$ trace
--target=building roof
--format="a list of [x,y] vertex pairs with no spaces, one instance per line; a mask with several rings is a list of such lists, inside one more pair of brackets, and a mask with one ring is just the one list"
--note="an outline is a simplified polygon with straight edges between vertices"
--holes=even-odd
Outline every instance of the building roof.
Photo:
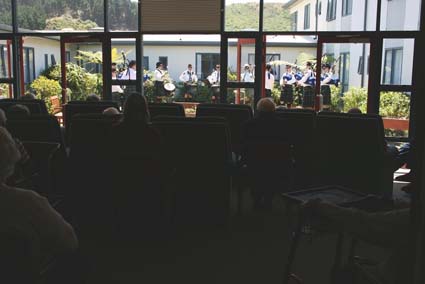
[[289,8],[295,4],[297,4],[295,3],[301,1],[299,0],[290,0],[290,1],[284,4],[284,8]]

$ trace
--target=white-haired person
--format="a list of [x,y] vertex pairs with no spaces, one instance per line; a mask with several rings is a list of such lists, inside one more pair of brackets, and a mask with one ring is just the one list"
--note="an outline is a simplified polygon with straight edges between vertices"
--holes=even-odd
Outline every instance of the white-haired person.
[[36,264],[55,256],[60,256],[75,251],[78,246],[78,241],[75,233],[71,225],[65,221],[59,213],[53,209],[46,198],[41,196],[34,191],[22,189],[10,186],[6,184],[6,180],[14,173],[16,163],[22,158],[14,140],[5,128],[0,127],[0,229],[4,232],[8,232],[12,234],[17,234],[29,241],[30,249],[33,254],[31,255],[32,263]]

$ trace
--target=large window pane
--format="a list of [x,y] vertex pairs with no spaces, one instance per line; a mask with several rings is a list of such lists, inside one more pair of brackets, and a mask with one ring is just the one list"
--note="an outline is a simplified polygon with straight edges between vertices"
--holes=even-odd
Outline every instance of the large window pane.
[[66,43],[66,51],[69,52],[69,61],[67,61],[66,66],[67,90],[68,100],[85,100],[89,94],[95,94],[102,97],[103,93],[102,68],[102,45],[98,42],[83,42],[79,43]]
[[381,8],[381,21],[380,26],[381,30],[399,30],[403,31],[412,30],[417,30],[419,29],[421,9],[421,0],[392,0],[390,1],[382,1]]
[[312,36],[291,36],[271,35],[266,37],[266,63],[271,65],[275,81],[272,90],[272,96],[277,104],[283,104],[292,107],[303,107],[303,85],[300,81],[308,71],[306,68],[307,61],[315,64],[317,48],[317,39]]
[[[300,31],[304,30],[333,31],[372,31],[376,29],[376,22],[377,0],[362,0],[358,1],[346,0],[313,0],[309,1],[299,0],[289,1],[283,5],[283,9],[289,13],[290,17],[290,24],[287,28],[277,27],[279,25],[266,29],[276,31],[290,29]],[[271,21],[264,16],[264,26]],[[307,5],[311,5],[309,9],[306,8]],[[286,21],[284,16],[282,22]]]
[[109,20],[109,29],[112,31],[134,31],[138,30],[138,0],[109,0],[109,14],[108,12]]
[[104,14],[104,9],[103,0],[72,1],[56,0],[51,0],[47,1],[41,0],[16,0],[17,5],[18,25],[20,29],[33,30],[48,30],[79,31],[88,31],[86,30],[96,31],[103,30]]
[[225,13],[225,31],[259,31],[259,0],[226,0]]
[[379,112],[383,119],[385,131],[386,136],[391,137],[408,137],[409,124],[410,114],[410,103],[411,97],[410,93],[396,92],[380,92],[380,108]]
[[7,79],[12,77],[12,48],[11,41],[7,40],[0,40],[0,79]]
[[7,33],[12,31],[12,25],[11,0],[0,0],[0,33]]
[[[111,75],[112,80],[118,80],[112,83],[111,91],[112,95],[112,99],[120,105],[122,105],[125,99],[125,96],[131,93],[136,91],[137,70],[136,45],[136,39],[132,38],[125,39],[111,39],[111,64],[112,62],[111,70],[112,74]],[[124,81],[129,84],[121,83]]]
[[412,81],[413,60],[414,46],[414,39],[384,39],[383,46],[382,71],[382,84],[391,85],[410,85]]
[[366,43],[324,43],[323,48],[321,78],[321,94],[323,97],[323,108],[330,111],[341,112],[346,112],[354,108],[358,108],[365,114],[367,110],[367,93],[368,79],[368,60],[370,52],[370,44]]
[[228,42],[228,82],[240,82],[251,83],[255,82],[255,38],[231,38]]
[[[204,35],[200,34],[188,35],[143,35],[143,46],[144,92],[150,101],[163,102],[211,102],[212,92],[212,84],[208,79],[215,71],[216,66],[220,65],[220,35]],[[160,67],[158,71],[156,67],[158,62],[162,63],[162,67]]]
[[11,84],[4,83],[0,83],[0,100],[2,99],[13,98],[13,85]]

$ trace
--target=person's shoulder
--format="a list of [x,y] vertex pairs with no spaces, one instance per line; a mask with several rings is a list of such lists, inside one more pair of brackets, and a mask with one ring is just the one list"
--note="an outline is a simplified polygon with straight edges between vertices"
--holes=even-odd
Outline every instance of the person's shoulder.
[[24,204],[28,204],[32,203],[32,204],[44,202],[47,198],[43,197],[34,191],[30,190],[13,187],[8,187],[1,190],[4,200],[9,200],[7,201],[13,202],[14,200]]

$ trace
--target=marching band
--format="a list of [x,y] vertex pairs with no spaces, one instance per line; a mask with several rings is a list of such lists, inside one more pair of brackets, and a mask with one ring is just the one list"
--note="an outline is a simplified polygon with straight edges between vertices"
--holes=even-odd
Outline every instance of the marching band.
[[[294,103],[296,90],[297,86],[301,94],[301,105],[305,108],[313,108],[315,104],[315,97],[316,75],[313,69],[313,62],[307,61],[303,72],[299,71],[298,66],[290,63],[285,63],[285,71],[280,78],[279,82],[280,90],[280,103],[290,108]],[[167,80],[168,73],[161,62],[158,62],[153,73],[154,93],[155,98],[159,99],[174,92],[176,87],[169,78]],[[320,92],[323,97],[323,107],[328,108],[331,104],[331,85],[338,86],[339,80],[332,70],[332,66],[327,62],[320,67],[322,67],[321,73]],[[196,94],[198,89],[198,78],[196,74],[193,70],[192,64],[188,64],[187,69],[183,71],[178,79],[184,84],[184,100],[192,100]],[[203,82],[210,86],[211,98],[214,103],[220,101],[220,65],[217,64],[211,74]],[[127,68],[118,72],[115,62],[112,66],[112,79],[121,80],[136,80],[136,61],[129,61]],[[275,74],[271,64],[266,64],[265,79],[265,91],[266,97],[271,97],[275,82]],[[255,82],[253,67],[251,64],[244,64],[240,77],[242,82]],[[112,92],[118,94],[127,93],[130,86],[124,86],[112,85]],[[146,74],[143,78],[145,81],[151,78]]]

